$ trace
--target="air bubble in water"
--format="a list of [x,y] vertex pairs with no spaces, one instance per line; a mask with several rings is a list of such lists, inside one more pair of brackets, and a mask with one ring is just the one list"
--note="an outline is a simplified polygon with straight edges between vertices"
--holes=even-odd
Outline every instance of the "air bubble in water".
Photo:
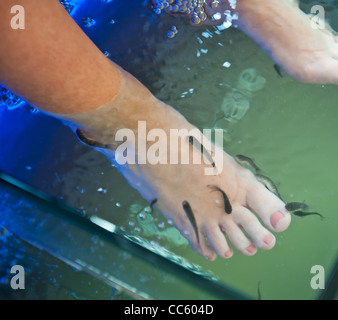
[[217,8],[219,4],[219,1],[215,0],[210,4],[211,9],[212,8]]
[[60,2],[69,14],[70,12],[71,14],[72,9],[73,11],[74,6],[69,3],[69,1],[65,0],[59,0]]
[[102,194],[106,194],[107,192],[107,190],[103,188],[101,188],[101,187],[97,189],[97,192]]
[[[103,54],[108,58],[111,56],[111,53],[107,51],[106,50]],[[100,174],[105,174],[103,172]]]
[[139,227],[135,227],[134,230],[135,233],[141,233],[142,231],[143,230]]
[[141,221],[142,219],[142,221],[146,219],[146,215],[145,214],[141,212],[138,216]]
[[192,17],[192,23],[197,24],[198,24],[202,21],[201,20],[197,14],[194,14]]
[[85,216],[87,213],[85,209],[81,208],[79,210],[79,214],[83,216]]
[[83,17],[82,21],[83,21],[84,26],[88,28],[93,26],[96,22],[95,20],[89,17]]
[[129,221],[128,226],[131,228],[135,226],[135,222],[131,221]]
[[173,25],[168,32],[167,35],[168,38],[172,38],[175,37],[175,36],[178,32],[177,27]]
[[15,109],[18,107],[19,107],[25,103],[25,101],[20,97],[11,92],[11,91],[0,85],[0,106],[3,105],[9,110]]
[[167,32],[167,37],[170,38],[174,38],[175,37],[175,33],[171,30]]
[[33,114],[35,114],[39,112],[39,110],[33,107],[30,107],[30,112]]
[[187,236],[191,235],[190,234],[190,231],[186,229],[184,231],[183,229],[183,234]]

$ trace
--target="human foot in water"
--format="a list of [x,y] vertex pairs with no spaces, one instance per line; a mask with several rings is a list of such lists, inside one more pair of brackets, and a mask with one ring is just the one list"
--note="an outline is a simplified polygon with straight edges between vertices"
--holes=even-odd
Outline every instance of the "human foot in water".
[[338,38],[335,32],[327,25],[322,29],[314,26],[313,17],[306,14],[298,8],[298,1],[290,0],[283,1],[275,0],[263,2],[256,0],[243,0],[238,2],[239,19],[238,23],[238,27],[252,37],[263,49],[269,53],[276,63],[283,67],[288,74],[303,82],[323,84],[338,84]]
[[[195,251],[211,260],[217,255],[226,259],[232,256],[233,250],[230,244],[244,255],[254,255],[258,248],[269,251],[275,244],[275,238],[272,232],[284,231],[289,225],[291,219],[283,201],[265,188],[248,169],[242,167],[220,147],[214,146],[209,139],[204,139],[198,129],[187,121],[179,112],[157,99],[134,78],[123,70],[120,70],[120,86],[119,93],[108,104],[84,113],[63,115],[62,118],[73,123],[79,123],[92,140],[84,140],[83,135],[78,135],[81,140],[95,147],[110,159],[129,182],[153,207],[157,207],[167,220],[176,227],[188,240]],[[223,141],[222,137],[215,136],[216,141]],[[92,142],[97,141],[101,143],[95,146]]]
[[[179,14],[187,17],[190,24],[194,26],[200,26],[204,24],[213,25],[223,24],[224,19],[228,19],[228,26],[235,25],[255,40],[272,58],[278,64],[290,75],[302,82],[325,84],[338,84],[338,36],[328,25],[323,22],[324,28],[314,26],[315,22],[312,17],[300,10],[296,0],[272,0],[268,1],[254,0],[239,0],[235,1],[223,0],[209,0],[201,1],[202,5],[193,6],[189,11],[175,10],[175,5],[179,7],[176,0],[171,0],[171,9],[164,9],[171,14]],[[164,0],[152,0],[155,6]],[[182,6],[186,7],[187,1],[181,1]]]
[[[174,225],[189,242],[194,250],[208,259],[212,260],[217,256],[224,258],[230,258],[233,254],[233,248],[248,256],[254,255],[258,248],[265,250],[273,249],[275,242],[274,232],[284,231],[290,224],[291,218],[282,201],[262,185],[249,170],[242,167],[229,155],[213,146],[209,152],[213,155],[214,163],[198,164],[137,164],[120,166],[119,169],[131,185],[139,191],[141,195],[156,207],[170,223]],[[183,150],[189,150],[190,158],[201,156],[200,151],[189,143],[189,133],[182,137]],[[180,116],[175,119],[175,115],[168,115],[168,122],[179,124],[180,129],[185,123],[187,131],[194,128]],[[117,154],[108,148],[102,151],[114,162]],[[214,170],[215,175],[205,175],[205,168]]]

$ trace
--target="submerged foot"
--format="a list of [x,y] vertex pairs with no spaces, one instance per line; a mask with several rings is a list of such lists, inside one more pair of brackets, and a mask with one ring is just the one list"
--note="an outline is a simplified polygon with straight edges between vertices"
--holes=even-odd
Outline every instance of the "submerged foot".
[[[142,196],[150,202],[157,199],[153,206],[160,210],[164,217],[173,224],[190,243],[194,250],[211,261],[217,256],[224,258],[232,257],[234,248],[248,256],[254,255],[258,249],[269,250],[273,248],[276,240],[273,232],[282,232],[289,226],[291,219],[289,212],[285,208],[285,204],[257,180],[251,171],[242,167],[230,156],[221,150],[212,146],[212,150],[207,150],[213,155],[215,167],[207,161],[201,164],[147,164],[124,166],[119,168],[131,185],[139,191]],[[190,152],[190,157],[198,155],[200,151],[189,143],[188,135],[182,139],[183,146]],[[205,175],[205,167],[215,171],[215,175]],[[114,151],[107,150],[103,152],[110,158],[114,157]],[[225,202],[227,197],[229,203]]]
[[200,26],[204,24],[213,25],[220,25],[225,22],[226,28],[234,25],[252,37],[264,50],[268,52],[272,59],[290,75],[302,82],[325,84],[338,84],[338,41],[337,33],[325,22],[320,20],[317,16],[313,17],[300,10],[298,6],[298,1],[290,0],[281,1],[277,0],[264,1],[258,0],[232,2],[227,0],[203,0],[198,2],[171,0],[167,2],[163,0],[152,0],[154,9],[161,8],[170,14],[178,14],[187,17],[189,23],[194,26]]

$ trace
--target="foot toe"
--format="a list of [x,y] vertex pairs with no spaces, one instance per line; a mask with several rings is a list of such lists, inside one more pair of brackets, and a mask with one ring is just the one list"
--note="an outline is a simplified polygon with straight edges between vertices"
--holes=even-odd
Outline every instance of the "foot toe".
[[276,232],[280,232],[286,230],[290,224],[291,220],[291,216],[289,212],[285,209],[285,203],[279,198],[274,194],[267,189],[260,183],[257,181],[252,187],[249,192],[247,198],[247,206],[260,217],[265,226],[266,226],[271,230]]
[[223,258],[230,258],[232,255],[232,251],[229,245],[228,244],[224,234],[220,229],[220,228],[217,224],[213,224],[208,226],[205,228],[205,233],[209,243],[212,248],[213,248],[217,255]]
[[258,219],[251,211],[244,207],[240,207],[236,209],[236,214],[234,217],[235,222],[242,227],[249,236],[253,241],[256,246],[262,249],[267,250],[272,249],[275,244],[275,238],[267,229],[263,227]]
[[226,235],[235,248],[243,254],[249,256],[253,255],[257,252],[257,248],[255,244],[250,240],[248,238],[244,233],[240,226],[236,224],[236,222],[232,219],[226,219],[229,217],[224,217],[221,221],[220,223],[222,230]]

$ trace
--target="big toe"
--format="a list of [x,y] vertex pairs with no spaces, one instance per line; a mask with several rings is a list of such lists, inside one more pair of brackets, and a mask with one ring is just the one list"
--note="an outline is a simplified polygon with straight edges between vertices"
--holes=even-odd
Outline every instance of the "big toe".
[[264,187],[261,183],[257,182],[250,190],[247,197],[247,203],[250,209],[256,213],[261,219],[264,224],[271,230],[277,232],[281,232],[287,229],[290,224],[291,220],[291,215],[285,207],[285,203],[279,198],[274,194]]

